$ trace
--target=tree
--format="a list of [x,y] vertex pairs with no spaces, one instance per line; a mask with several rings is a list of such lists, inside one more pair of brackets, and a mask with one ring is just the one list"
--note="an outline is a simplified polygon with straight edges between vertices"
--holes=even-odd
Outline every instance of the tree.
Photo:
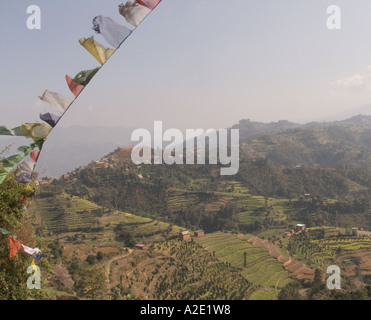
[[115,229],[115,230],[117,233],[117,240],[119,241],[123,241],[126,247],[134,247],[136,244],[136,240],[135,240],[133,232],[122,225],[118,225]]
[[[0,300],[25,300],[29,298],[33,295],[33,290],[28,290],[27,285],[27,279],[29,276],[26,271],[31,262],[29,256],[20,252],[12,259],[9,258],[9,237],[0,233]],[[18,236],[18,240],[22,243],[30,245],[34,242],[32,236],[32,231],[29,226],[25,223],[23,206],[25,206],[25,202],[21,200],[22,196],[26,196],[25,190],[26,186],[16,182],[11,173],[6,180],[0,186],[0,227]]]
[[63,254],[63,249],[62,249],[60,244],[58,240],[55,240],[48,245],[48,246],[51,251],[52,254],[54,259],[56,259],[60,258]]
[[54,271],[54,275],[52,279],[55,285],[58,290],[67,292],[68,293],[72,293],[73,291],[74,282],[71,277],[67,269],[67,268],[60,264],[59,264],[55,266]]
[[75,283],[74,287],[76,292],[79,297],[88,299],[95,300],[103,299],[106,294],[107,290],[106,280],[104,275],[101,271],[96,269],[91,268],[82,270],[76,275],[75,279]]
[[86,260],[90,265],[94,265],[97,261],[97,260],[96,256],[92,255],[88,255],[86,259]]
[[69,273],[73,276],[77,275],[80,270],[81,270],[81,266],[80,265],[81,261],[77,258],[76,257],[72,259],[68,268]]
[[312,283],[312,286],[308,293],[308,297],[309,299],[313,299],[314,295],[318,294],[320,291],[324,289],[323,274],[321,270],[321,269],[318,268],[315,270],[314,279]]
[[296,282],[291,282],[286,285],[280,292],[278,296],[278,300],[301,300],[301,296],[299,292],[299,290],[301,286],[299,282],[295,281]]
[[104,253],[100,251],[98,251],[96,257],[98,261],[101,261],[104,257]]
[[323,284],[323,277],[321,269],[317,268],[315,271],[314,278],[313,282],[312,287],[321,287]]

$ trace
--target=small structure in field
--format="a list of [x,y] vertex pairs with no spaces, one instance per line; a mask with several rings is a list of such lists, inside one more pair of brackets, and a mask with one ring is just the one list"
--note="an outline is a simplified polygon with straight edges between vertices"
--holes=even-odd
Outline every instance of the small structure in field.
[[306,229],[306,225],[304,224],[297,224],[295,227],[295,232],[304,232]]
[[148,247],[144,244],[136,244],[135,247],[140,250],[143,250],[147,248]]
[[179,235],[181,240],[183,241],[191,238],[191,234],[190,231],[186,230],[187,231],[180,232],[180,234]]
[[194,236],[196,237],[200,237],[204,236],[204,231],[202,230],[198,230],[194,232]]

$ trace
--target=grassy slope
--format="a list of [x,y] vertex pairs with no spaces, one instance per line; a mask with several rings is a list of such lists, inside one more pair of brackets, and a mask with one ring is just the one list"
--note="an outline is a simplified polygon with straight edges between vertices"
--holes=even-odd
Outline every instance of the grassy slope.
[[[255,246],[247,241],[253,236],[251,235],[239,235],[228,233],[218,233],[209,234],[196,240],[206,249],[214,254],[220,260],[224,262],[229,263],[234,267],[238,268],[243,276],[254,285],[257,291],[266,292],[265,297],[270,299],[276,297],[280,289],[290,281],[290,274],[284,269],[283,264],[271,256],[267,250]],[[244,256],[246,252],[246,267],[244,261]]]

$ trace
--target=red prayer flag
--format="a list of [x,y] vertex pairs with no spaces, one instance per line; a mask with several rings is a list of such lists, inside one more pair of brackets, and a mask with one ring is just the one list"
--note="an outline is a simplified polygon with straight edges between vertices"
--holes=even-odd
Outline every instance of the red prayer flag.
[[66,80],[69,87],[71,91],[74,95],[76,98],[79,95],[84,88],[84,86],[80,84],[77,84],[72,78],[67,75],[66,76]]
[[22,247],[22,244],[13,237],[11,236],[9,236],[10,248],[10,259],[12,259]]
[[23,195],[19,197],[19,201],[24,201],[24,202],[28,200],[26,196]]
[[35,162],[37,162],[39,155],[40,151],[39,150],[35,150],[31,152],[30,155],[31,159]]
[[134,4],[139,4],[148,8],[152,10],[162,1],[160,0],[135,0]]

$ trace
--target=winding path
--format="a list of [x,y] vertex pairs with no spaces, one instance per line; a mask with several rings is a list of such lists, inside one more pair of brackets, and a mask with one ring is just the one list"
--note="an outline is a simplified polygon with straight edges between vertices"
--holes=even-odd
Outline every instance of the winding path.
[[120,255],[116,256],[111,259],[106,263],[105,270],[106,282],[110,282],[109,275],[110,277],[111,265],[112,263],[117,260],[120,260],[126,257],[132,253],[133,251],[132,249],[128,249],[128,252],[122,255]]

